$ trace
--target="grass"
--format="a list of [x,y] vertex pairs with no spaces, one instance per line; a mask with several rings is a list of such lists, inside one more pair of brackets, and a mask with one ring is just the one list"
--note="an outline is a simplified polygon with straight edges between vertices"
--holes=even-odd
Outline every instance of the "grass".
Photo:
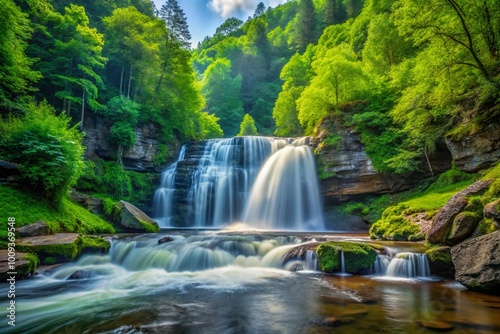
[[60,209],[51,208],[42,201],[36,197],[19,190],[4,185],[0,185],[0,197],[2,200],[0,203],[0,211],[4,217],[2,217],[0,224],[3,225],[0,232],[0,236],[6,236],[6,225],[7,217],[16,217],[16,228],[42,220],[46,222],[51,233],[55,233],[65,231],[87,234],[106,233],[114,233],[114,227],[109,223],[76,204],[64,198]]

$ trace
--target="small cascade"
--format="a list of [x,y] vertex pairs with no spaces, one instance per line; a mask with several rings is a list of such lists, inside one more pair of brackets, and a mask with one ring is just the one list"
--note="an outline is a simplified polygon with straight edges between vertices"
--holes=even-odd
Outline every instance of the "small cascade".
[[249,199],[242,220],[249,225],[260,228],[269,229],[302,230],[324,230],[320,195],[313,154],[308,146],[293,146],[289,145],[279,150],[268,159],[262,168],[251,191]]
[[315,251],[313,250],[307,250],[304,255],[304,264],[305,262],[304,269],[307,270],[316,271],[318,270],[317,255]]
[[377,256],[372,267],[372,273],[375,275],[384,275],[386,274],[388,265],[389,265],[390,261],[389,257],[386,255],[377,255]]
[[340,274],[346,274],[345,265],[345,261],[344,254],[341,250],[340,255]]
[[164,227],[171,226],[173,211],[173,206],[175,190],[175,182],[176,170],[178,162],[184,159],[186,148],[184,144],[181,148],[179,155],[176,161],[167,168],[161,175],[161,181],[160,186],[155,192],[153,200],[153,216],[158,223],[160,227]]
[[[252,236],[245,237],[237,236],[195,236],[187,238],[178,236],[173,241],[159,245],[157,240],[143,241],[114,241],[109,252],[110,262],[120,266],[130,271],[140,271],[153,268],[163,269],[168,272],[199,271],[235,265],[241,267],[264,267],[286,269],[283,256],[303,241],[299,238],[293,237],[280,237],[261,240]],[[310,263],[306,259],[307,266],[315,267],[315,261],[310,254]]]
[[404,253],[399,253],[394,256],[387,267],[386,276],[397,277],[404,277],[408,278],[419,277],[430,277],[430,272],[429,263],[425,254],[413,253],[408,252]]

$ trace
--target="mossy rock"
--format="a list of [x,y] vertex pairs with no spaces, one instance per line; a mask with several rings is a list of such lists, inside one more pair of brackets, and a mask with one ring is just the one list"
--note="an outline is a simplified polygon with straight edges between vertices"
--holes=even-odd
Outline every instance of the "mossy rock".
[[420,232],[420,226],[401,216],[402,212],[401,208],[396,207],[392,207],[385,211],[384,212],[383,217],[372,225],[369,232],[371,236],[385,240],[406,241],[416,241],[423,240],[424,236]]
[[350,242],[331,242],[323,243],[317,247],[316,251],[318,256],[318,264],[320,269],[325,272],[339,272],[341,269],[341,253],[344,253],[345,268],[346,272],[354,274],[360,273],[371,268],[376,258],[377,254],[375,250],[368,245],[362,243]]
[[102,238],[90,236],[84,236],[74,233],[60,233],[54,235],[31,237],[18,240],[17,245],[18,250],[37,254],[43,264],[47,264],[68,262],[74,260],[83,253],[96,252],[104,252],[108,250],[110,245],[108,241]]
[[429,266],[432,274],[453,279],[455,274],[455,268],[452,260],[451,253],[451,248],[446,246],[437,247],[427,250],[425,254],[426,254],[429,262]]
[[450,245],[454,245],[464,240],[468,237],[473,233],[482,217],[478,214],[474,212],[465,211],[458,214],[455,218],[453,224],[449,233],[446,240],[446,244]]
[[10,267],[8,260],[8,249],[0,250],[0,280],[3,282],[12,275],[6,274],[9,272],[16,272],[16,279],[21,279],[30,277],[34,274],[39,264],[39,260],[36,254],[18,252],[18,248],[16,248],[15,263],[14,269]]
[[113,208],[113,219],[123,227],[127,230],[135,232],[137,231],[144,232],[148,232],[155,233],[159,231],[159,227],[157,223],[142,211],[133,205],[125,201],[119,201]]

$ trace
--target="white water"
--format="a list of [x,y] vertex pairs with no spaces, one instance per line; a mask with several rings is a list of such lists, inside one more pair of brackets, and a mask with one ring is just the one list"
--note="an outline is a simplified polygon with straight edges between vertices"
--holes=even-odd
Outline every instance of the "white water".
[[[294,141],[264,137],[238,137],[227,139],[216,139],[206,141],[191,175],[187,193],[189,208],[184,226],[202,228],[228,225],[237,221],[242,221],[253,228],[292,230],[324,230],[321,202],[314,160],[310,147],[304,145],[308,143],[308,138],[301,138]],[[181,153],[177,162],[170,166],[162,175],[162,184],[155,194],[154,209],[154,216],[161,227],[176,227],[173,217],[176,198],[175,180],[178,162],[188,157]]]
[[308,146],[289,146],[283,148],[272,155],[262,168],[252,189],[242,220],[249,225],[261,228],[269,228],[289,230],[324,230],[321,202],[314,160],[311,150]]
[[408,253],[397,253],[394,257],[390,262],[388,266],[386,275],[394,277],[426,277],[430,276],[430,271],[428,262],[426,254],[411,253],[407,252]]
[[176,169],[178,162],[184,159],[186,148],[184,144],[181,148],[179,155],[176,161],[165,170],[161,175],[161,181],[160,186],[155,192],[153,200],[153,210],[154,208],[153,216],[158,223],[160,227],[164,227],[171,226],[172,220],[172,210],[174,203]]

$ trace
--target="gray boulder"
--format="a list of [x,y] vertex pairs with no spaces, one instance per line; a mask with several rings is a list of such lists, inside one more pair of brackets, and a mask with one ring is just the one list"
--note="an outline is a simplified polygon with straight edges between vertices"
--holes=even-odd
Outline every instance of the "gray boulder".
[[46,222],[42,221],[38,221],[32,224],[26,225],[17,229],[17,233],[18,233],[20,237],[31,237],[35,236],[48,235],[49,233],[49,228]]
[[122,200],[115,205],[113,209],[115,221],[125,228],[139,231],[148,232],[159,232],[159,227],[157,223],[143,212],[135,206],[127,202]]
[[452,260],[456,269],[455,279],[469,289],[485,293],[494,294],[500,294],[500,231],[496,231],[467,241],[455,246],[451,250]]

